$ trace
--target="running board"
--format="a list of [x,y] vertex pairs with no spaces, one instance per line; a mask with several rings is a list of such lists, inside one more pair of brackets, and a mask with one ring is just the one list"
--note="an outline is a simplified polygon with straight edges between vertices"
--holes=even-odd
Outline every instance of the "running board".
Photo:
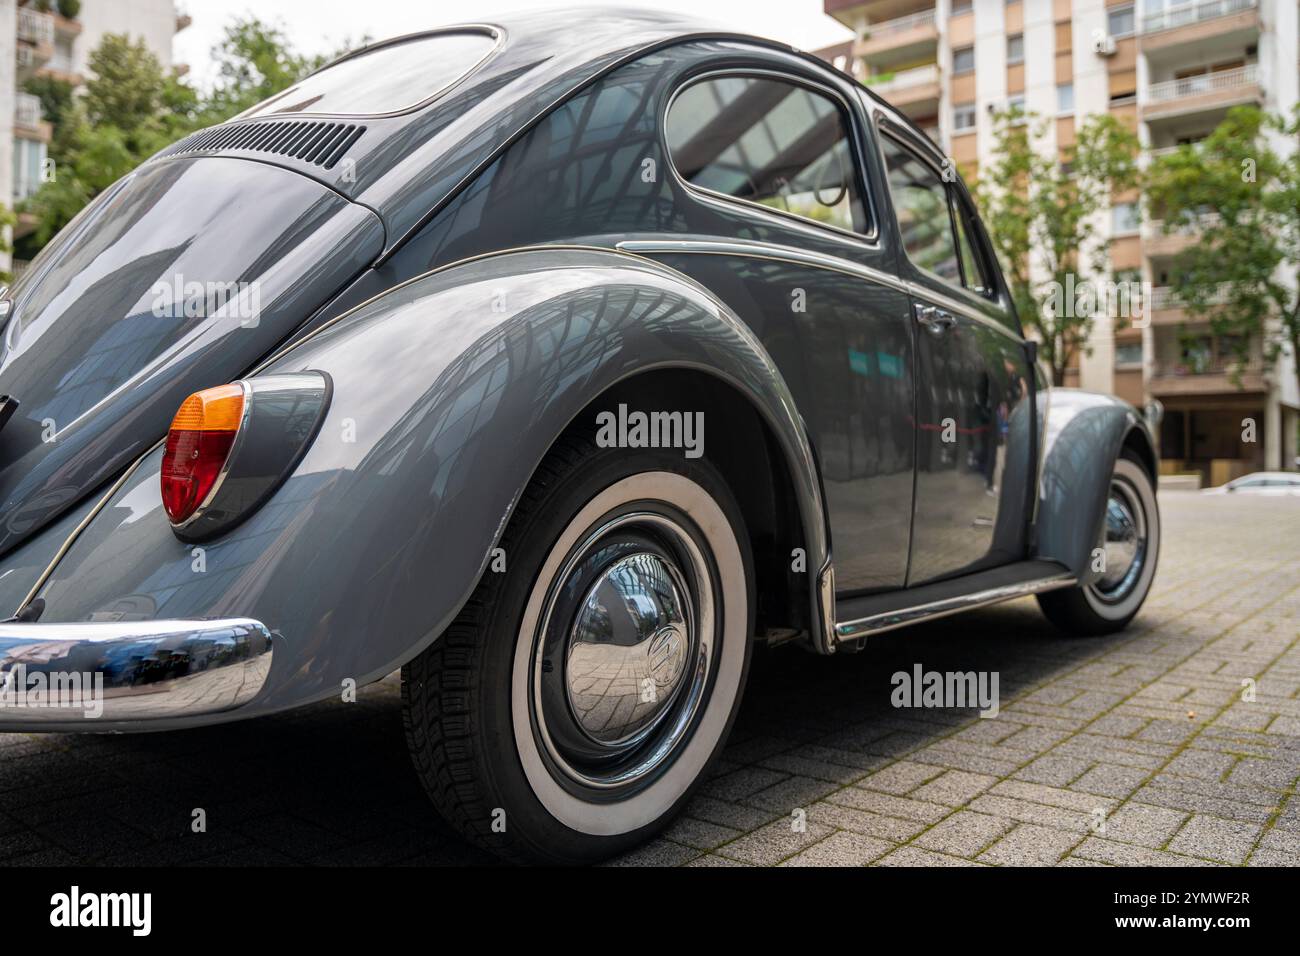
[[1052,561],[1032,560],[922,586],[879,594],[835,600],[832,634],[835,646],[855,642],[876,634],[1029,595],[1075,586],[1077,578],[1063,566]]

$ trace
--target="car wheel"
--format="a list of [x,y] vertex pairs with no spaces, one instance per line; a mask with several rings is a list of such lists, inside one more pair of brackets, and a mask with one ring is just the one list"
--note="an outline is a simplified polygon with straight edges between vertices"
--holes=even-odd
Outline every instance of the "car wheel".
[[1099,547],[1105,556],[1104,570],[1095,582],[1076,588],[1047,592],[1038,596],[1040,607],[1051,622],[1067,633],[1083,636],[1095,636],[1123,630],[1136,614],[1148,595],[1155,575],[1160,543],[1160,521],[1152,478],[1136,458],[1125,451],[1117,461],[1111,478]]
[[519,503],[501,540],[506,571],[489,569],[453,625],[401,672],[407,741],[419,776],[439,812],[470,840],[515,861],[590,863],[636,845],[664,827],[684,804],[725,742],[740,701],[749,663],[754,600],[749,546],[739,509],[721,476],[707,462],[660,450],[599,449],[587,442],[565,439],[545,459]]

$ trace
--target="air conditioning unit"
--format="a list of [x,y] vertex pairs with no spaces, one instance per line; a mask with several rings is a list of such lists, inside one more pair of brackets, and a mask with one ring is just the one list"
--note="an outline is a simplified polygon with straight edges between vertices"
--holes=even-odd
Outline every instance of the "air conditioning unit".
[[1114,55],[1117,51],[1117,44],[1115,38],[1108,34],[1099,34],[1093,37],[1092,49],[1094,53],[1100,56],[1109,56]]

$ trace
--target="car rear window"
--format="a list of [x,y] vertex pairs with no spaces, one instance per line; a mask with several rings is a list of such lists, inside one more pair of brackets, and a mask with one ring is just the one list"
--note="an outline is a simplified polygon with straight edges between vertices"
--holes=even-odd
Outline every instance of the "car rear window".
[[435,97],[467,74],[493,50],[497,40],[486,32],[465,31],[428,35],[386,45],[346,59],[309,76],[283,92],[247,110],[242,116],[247,117],[281,113],[376,114],[397,112],[414,107]]

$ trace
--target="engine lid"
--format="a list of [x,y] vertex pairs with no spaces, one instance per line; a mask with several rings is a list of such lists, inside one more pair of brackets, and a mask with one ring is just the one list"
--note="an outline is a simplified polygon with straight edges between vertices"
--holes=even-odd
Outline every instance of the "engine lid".
[[0,393],[16,405],[0,432],[0,554],[6,551],[112,478],[163,436],[180,402],[192,391],[238,379],[379,255],[385,234],[378,217],[314,180],[279,167],[234,158],[177,158],[145,164],[96,199],[41,252],[14,288],[0,346]]

